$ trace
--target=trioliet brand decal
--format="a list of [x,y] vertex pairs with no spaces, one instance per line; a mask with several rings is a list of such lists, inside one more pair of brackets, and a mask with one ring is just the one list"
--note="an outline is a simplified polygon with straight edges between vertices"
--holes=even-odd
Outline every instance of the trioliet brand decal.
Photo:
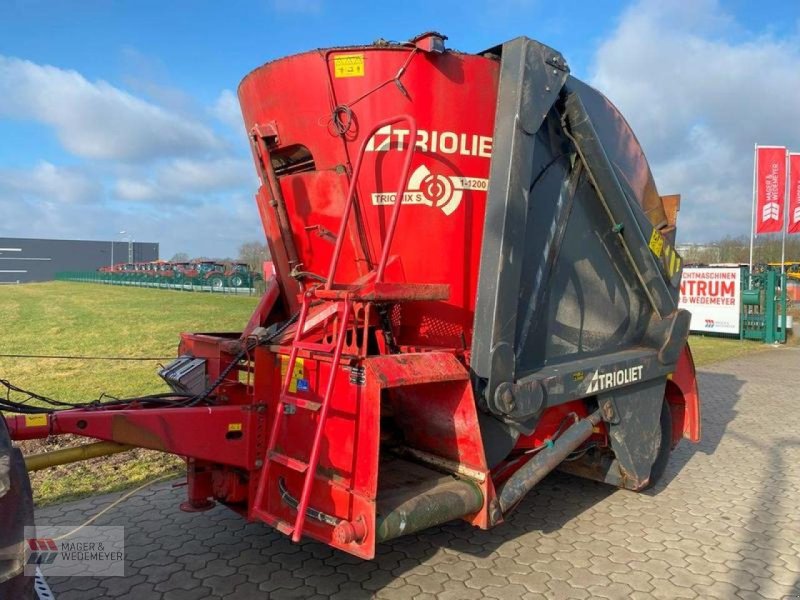
[[599,370],[594,373],[589,383],[586,393],[592,394],[609,389],[636,382],[642,380],[643,365],[630,367],[613,371],[606,373],[600,373]]
[[[475,156],[479,157],[490,158],[492,150],[492,137],[474,134],[418,129],[415,143],[417,151],[451,155]],[[368,142],[366,151],[383,152],[394,149],[403,151],[410,142],[409,137],[411,132],[407,129],[397,128],[388,125],[379,129]]]
[[[432,173],[425,165],[421,165],[410,176],[403,199],[403,205],[422,205],[439,208],[449,217],[461,204],[464,190],[486,191],[488,187],[488,179],[457,176],[448,176]],[[372,194],[372,204],[376,206],[395,205],[397,193],[378,192]]]

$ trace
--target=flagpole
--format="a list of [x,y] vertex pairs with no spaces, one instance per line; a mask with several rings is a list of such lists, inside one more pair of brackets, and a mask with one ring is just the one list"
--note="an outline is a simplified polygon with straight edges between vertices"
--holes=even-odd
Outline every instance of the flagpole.
[[785,274],[785,253],[786,231],[788,229],[790,221],[789,222],[788,208],[789,200],[790,160],[790,155],[787,147],[786,154],[786,162],[784,200],[784,224],[782,228],[783,233],[782,238],[781,265],[781,273]]
[[754,164],[753,183],[752,206],[751,220],[750,239],[749,266],[749,275],[750,279],[748,285],[752,284],[753,255],[755,223],[756,203],[756,184],[757,178],[758,144],[754,144]]

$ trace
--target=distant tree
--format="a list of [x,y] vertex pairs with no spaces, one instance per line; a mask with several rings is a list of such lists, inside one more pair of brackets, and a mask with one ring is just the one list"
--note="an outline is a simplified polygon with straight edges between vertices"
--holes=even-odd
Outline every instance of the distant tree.
[[170,262],[187,262],[190,260],[190,256],[187,253],[183,252],[179,252],[174,254],[170,260]]
[[[704,264],[721,263],[735,263],[748,264],[750,254],[750,240],[748,235],[735,237],[727,236],[716,241],[688,247],[683,258],[688,263],[700,263]],[[782,234],[768,234],[755,237],[753,247],[753,264],[780,262],[782,247]],[[800,236],[790,236],[786,236],[785,247],[785,258],[787,262],[800,262]]]
[[270,256],[269,251],[265,244],[255,241],[250,241],[242,244],[239,248],[238,260],[247,263],[249,267],[252,271],[261,272],[264,261],[269,260]]

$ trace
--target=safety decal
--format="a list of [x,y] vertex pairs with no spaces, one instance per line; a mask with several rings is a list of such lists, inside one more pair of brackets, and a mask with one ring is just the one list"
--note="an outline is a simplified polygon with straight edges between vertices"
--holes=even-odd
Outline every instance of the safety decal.
[[676,250],[667,244],[664,250],[663,262],[669,278],[672,279],[681,269],[682,265],[682,261]]
[[364,54],[344,54],[333,56],[334,68],[334,78],[341,78],[363,77],[365,72]]
[[[298,381],[303,380],[305,385],[301,391],[307,391],[308,387],[304,377],[304,359],[299,357],[298,357],[295,362],[289,388],[289,392],[294,393],[298,391]],[[281,381],[285,380],[289,360],[289,356],[281,356]]]
[[26,427],[33,427],[46,426],[48,423],[47,414],[33,414],[31,415],[25,415],[24,419]]
[[653,228],[649,243],[648,245],[653,254],[657,257],[661,257],[664,245],[664,238],[657,229]]

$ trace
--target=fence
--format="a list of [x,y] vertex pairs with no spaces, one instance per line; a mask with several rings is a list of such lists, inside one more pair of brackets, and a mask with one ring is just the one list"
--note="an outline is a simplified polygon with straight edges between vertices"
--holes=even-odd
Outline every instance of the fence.
[[263,292],[263,282],[258,281],[254,283],[252,287],[234,287],[223,281],[219,281],[212,285],[207,282],[196,279],[186,279],[182,281],[177,281],[172,277],[166,277],[154,274],[136,273],[76,272],[60,272],[55,275],[56,280],[124,286],[215,293],[245,295],[258,295]]

